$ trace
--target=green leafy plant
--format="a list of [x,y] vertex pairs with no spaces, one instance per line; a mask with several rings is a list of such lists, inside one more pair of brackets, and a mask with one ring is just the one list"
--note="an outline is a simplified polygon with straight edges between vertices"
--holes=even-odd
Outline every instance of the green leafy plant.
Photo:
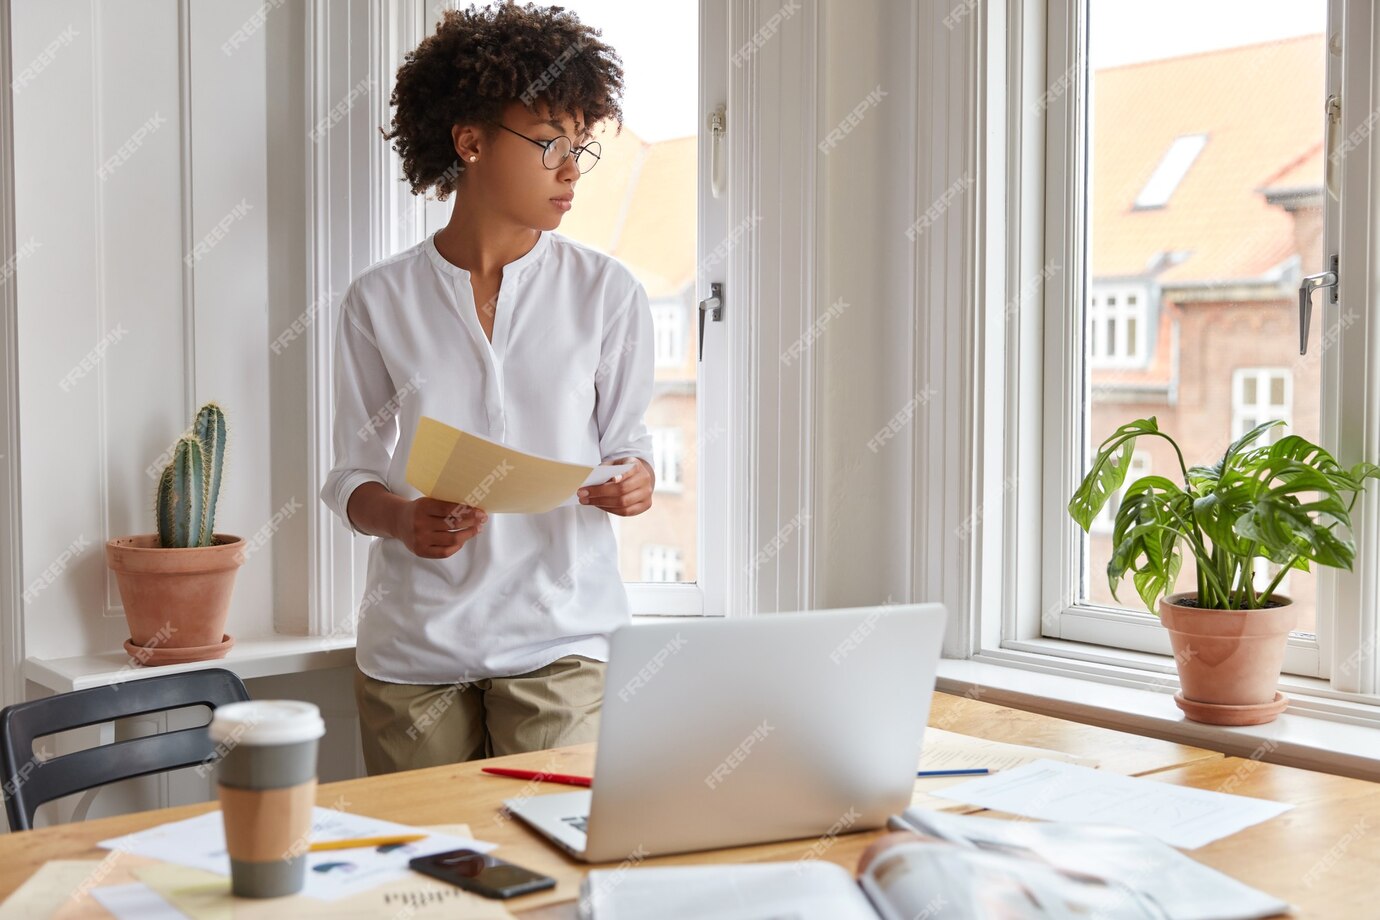
[[[1351,570],[1356,549],[1350,538],[1350,512],[1367,478],[1380,478],[1380,467],[1364,461],[1346,470],[1324,449],[1302,437],[1290,434],[1271,444],[1254,444],[1262,435],[1283,423],[1278,419],[1257,426],[1230,445],[1217,464],[1187,467],[1178,444],[1158,427],[1154,416],[1121,426],[1101,444],[1087,474],[1069,502],[1068,512],[1085,531],[1126,477],[1135,441],[1142,437],[1161,437],[1172,445],[1184,478],[1182,486],[1162,476],[1143,476],[1126,487],[1115,517],[1107,574],[1114,598],[1118,583],[1129,573],[1146,608],[1156,614],[1158,599],[1173,590],[1186,548],[1196,562],[1198,607],[1214,609],[1258,609],[1270,605],[1279,582],[1290,569],[1309,570],[1309,563]],[[1260,557],[1280,567],[1264,590],[1254,590],[1254,561]]]
[[173,451],[173,456],[161,474],[154,502],[160,546],[166,548],[181,548],[213,545],[215,512],[222,479],[227,431],[223,410],[212,401],[201,408],[190,431],[178,439]]

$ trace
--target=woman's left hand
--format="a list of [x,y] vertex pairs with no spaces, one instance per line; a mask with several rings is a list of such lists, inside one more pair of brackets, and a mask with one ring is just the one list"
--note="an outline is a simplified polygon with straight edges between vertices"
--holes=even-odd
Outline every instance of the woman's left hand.
[[646,512],[652,505],[652,494],[654,486],[654,475],[645,460],[637,458],[629,471],[605,483],[581,488],[578,493],[580,503],[600,508],[612,514],[631,516]]

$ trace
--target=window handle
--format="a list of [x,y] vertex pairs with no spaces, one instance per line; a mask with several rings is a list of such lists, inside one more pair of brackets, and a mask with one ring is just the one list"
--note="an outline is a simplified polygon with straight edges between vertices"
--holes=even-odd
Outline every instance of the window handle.
[[1338,94],[1328,95],[1325,105],[1325,132],[1324,149],[1325,153],[1324,168],[1325,177],[1324,184],[1328,194],[1333,201],[1340,202],[1337,171],[1338,161],[1342,152],[1338,147],[1338,130],[1341,118],[1341,104]]
[[714,322],[721,322],[723,311],[723,285],[719,282],[711,282],[711,297],[700,301],[698,305],[698,342],[699,360],[702,360],[706,311],[712,311],[711,317]]
[[720,105],[709,115],[710,140],[711,150],[710,185],[712,198],[719,199],[723,197],[724,190],[723,161],[724,154],[723,147],[726,130],[726,106]]
[[1334,255],[1331,260],[1331,270],[1306,276],[1301,281],[1299,294],[1300,355],[1306,354],[1312,306],[1311,296],[1314,291],[1320,289],[1330,289],[1329,302],[1337,303],[1338,269],[1338,258]]

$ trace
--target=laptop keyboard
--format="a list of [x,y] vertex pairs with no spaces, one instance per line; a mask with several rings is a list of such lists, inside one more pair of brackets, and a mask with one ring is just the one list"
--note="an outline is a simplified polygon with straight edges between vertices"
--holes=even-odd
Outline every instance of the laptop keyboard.
[[587,834],[587,829],[588,815],[583,815],[579,816],[562,817],[562,821],[570,825],[582,833]]

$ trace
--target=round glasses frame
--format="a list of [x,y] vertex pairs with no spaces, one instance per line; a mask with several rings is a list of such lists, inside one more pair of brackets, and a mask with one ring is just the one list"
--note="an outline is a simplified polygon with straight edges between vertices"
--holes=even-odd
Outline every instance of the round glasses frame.
[[573,152],[577,168],[581,174],[586,173],[596,165],[600,159],[601,147],[597,141],[592,141],[581,147],[575,147],[571,139],[566,135],[562,134],[549,141],[542,141],[529,137],[495,121],[496,125],[538,146],[543,148],[542,163],[548,169],[559,169]]

